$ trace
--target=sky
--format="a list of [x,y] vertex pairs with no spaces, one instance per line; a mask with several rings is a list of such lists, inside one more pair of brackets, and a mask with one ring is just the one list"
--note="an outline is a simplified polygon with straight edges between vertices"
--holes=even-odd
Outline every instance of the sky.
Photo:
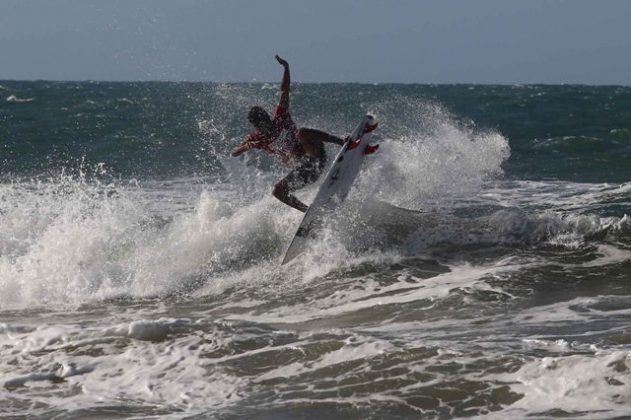
[[162,80],[185,81],[277,81],[281,71],[273,57],[276,52],[290,62],[293,82],[415,83],[563,83],[631,85],[631,1],[627,0],[328,0],[54,0],[0,0],[0,79],[35,80]]

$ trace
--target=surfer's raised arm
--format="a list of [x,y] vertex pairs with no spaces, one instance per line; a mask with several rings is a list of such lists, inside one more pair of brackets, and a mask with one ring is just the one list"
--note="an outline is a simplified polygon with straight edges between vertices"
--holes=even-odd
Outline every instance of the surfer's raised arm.
[[290,80],[290,74],[289,65],[287,61],[283,59],[277,54],[275,57],[278,62],[284,67],[284,71],[281,82],[280,91],[280,99],[278,104],[278,108],[286,112],[290,111],[289,110],[289,102]]

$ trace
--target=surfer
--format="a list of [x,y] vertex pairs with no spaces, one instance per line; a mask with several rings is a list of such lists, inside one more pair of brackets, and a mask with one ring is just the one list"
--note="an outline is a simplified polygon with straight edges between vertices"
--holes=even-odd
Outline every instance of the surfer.
[[232,156],[238,156],[251,149],[259,149],[273,156],[279,163],[292,168],[289,174],[275,184],[271,193],[277,198],[284,203],[302,212],[306,211],[308,207],[294,196],[292,192],[316,181],[321,174],[326,163],[325,142],[343,145],[345,140],[322,131],[310,128],[297,128],[290,115],[289,108],[290,74],[288,62],[275,54],[276,60],[283,66],[284,70],[280,87],[280,99],[272,118],[261,106],[253,106],[250,110],[248,116],[249,122],[254,126],[255,130],[249,134],[241,144],[232,151]]

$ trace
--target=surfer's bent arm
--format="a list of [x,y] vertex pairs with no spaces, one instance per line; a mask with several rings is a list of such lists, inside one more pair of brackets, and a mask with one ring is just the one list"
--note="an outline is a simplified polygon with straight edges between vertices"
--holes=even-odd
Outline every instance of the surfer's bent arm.
[[289,102],[290,80],[290,74],[289,65],[287,61],[283,59],[278,55],[274,56],[278,62],[284,67],[284,71],[281,82],[280,89],[280,99],[278,104],[278,108],[284,111],[289,112]]

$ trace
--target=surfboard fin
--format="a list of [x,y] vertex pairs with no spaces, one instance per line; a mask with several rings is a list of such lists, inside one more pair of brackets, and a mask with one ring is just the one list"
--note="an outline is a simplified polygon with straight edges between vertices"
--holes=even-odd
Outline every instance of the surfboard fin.
[[346,150],[351,150],[355,148],[360,145],[361,139],[361,138],[355,140],[350,142],[348,145]]
[[364,134],[369,133],[373,131],[378,127],[378,123],[373,123],[375,124],[370,124],[366,125],[366,126],[364,130]]
[[379,144],[372,145],[368,144],[364,150],[364,155],[369,155],[374,153],[378,150],[379,146]]

